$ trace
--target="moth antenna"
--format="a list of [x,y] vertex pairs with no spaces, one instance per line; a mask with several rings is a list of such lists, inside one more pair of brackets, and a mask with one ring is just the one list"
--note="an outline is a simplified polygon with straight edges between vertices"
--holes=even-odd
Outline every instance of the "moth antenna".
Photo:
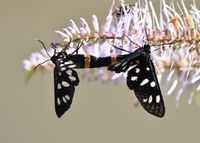
[[157,48],[153,50],[152,53],[157,51],[161,49],[159,48]]
[[56,44],[52,42],[51,44],[51,48],[54,49],[54,56],[56,53],[56,46],[57,42]]
[[73,56],[74,53],[78,54],[78,50],[82,47],[83,43],[83,41],[80,43],[78,43],[77,47],[78,48],[71,53]]
[[64,47],[61,51],[62,52],[66,51],[66,50],[70,45],[72,41],[71,37],[70,36],[70,40]]
[[113,44],[109,43],[111,45],[115,48],[119,50],[124,51],[130,54],[131,54],[133,53],[129,51],[118,47]]
[[42,45],[45,50],[46,54],[50,57],[51,57],[47,51],[47,49],[45,45],[41,40],[37,39],[34,39],[37,41],[42,44]]
[[126,35],[125,34],[126,39],[127,37],[129,41],[140,48],[141,48],[141,46],[134,42]]
[[34,67],[33,71],[34,71],[41,65],[51,60],[52,59],[49,59],[41,63]]

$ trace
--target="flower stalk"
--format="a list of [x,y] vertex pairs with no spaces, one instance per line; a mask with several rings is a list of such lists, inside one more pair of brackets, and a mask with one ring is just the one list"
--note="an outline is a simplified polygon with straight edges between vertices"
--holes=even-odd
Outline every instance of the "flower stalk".
[[[175,94],[178,106],[180,98],[186,90],[190,89],[191,93],[184,96],[188,96],[188,104],[191,104],[194,96],[198,96],[200,89],[200,51],[199,53],[200,37],[199,29],[200,25],[200,10],[197,8],[195,3],[191,4],[191,10],[188,11],[183,1],[180,4],[171,2],[168,6],[164,0],[160,0],[160,8],[159,19],[152,2],[145,1],[145,3],[136,2],[134,5],[126,4],[122,1],[120,7],[115,8],[115,0],[113,0],[112,4],[104,25],[99,28],[98,18],[93,14],[92,19],[93,30],[92,31],[87,22],[84,18],[79,18],[83,27],[78,27],[72,19],[69,25],[61,30],[55,31],[57,34],[63,38],[63,42],[57,44],[57,50],[59,51],[71,42],[67,50],[67,53],[71,53],[81,41],[83,45],[79,51],[79,54],[92,55],[99,57],[123,54],[127,54],[125,51],[116,49],[111,45],[114,45],[120,48],[133,52],[138,46],[143,46],[144,44],[148,44],[152,45],[152,59],[154,62],[160,82],[165,85],[164,90],[169,95]],[[122,79],[126,78],[126,74],[114,74],[108,71],[104,68],[95,70],[87,69],[83,71],[79,71],[79,73],[83,79],[108,81],[113,80]],[[32,71],[35,66],[49,58],[42,49],[40,52],[34,53],[27,59],[23,61],[23,68],[28,71]],[[52,70],[53,65],[50,61],[40,66],[40,69]],[[53,56],[53,49],[49,48],[48,53]],[[175,5],[178,6],[178,10],[175,9]],[[134,45],[131,41],[135,43]]]

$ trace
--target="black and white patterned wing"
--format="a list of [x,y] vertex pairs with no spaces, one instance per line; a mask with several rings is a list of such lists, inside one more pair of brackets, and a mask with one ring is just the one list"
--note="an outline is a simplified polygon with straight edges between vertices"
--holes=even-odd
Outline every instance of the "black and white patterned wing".
[[[69,66],[73,66],[72,64],[68,65],[66,61],[65,63],[62,63],[59,64],[55,67],[54,72],[54,83],[55,101],[55,109],[56,113],[59,118],[70,108],[73,98],[75,89],[75,85],[76,87],[79,83],[79,81],[78,74]],[[60,61],[62,62],[62,60]]]
[[139,64],[138,64],[134,67],[128,71],[127,80],[127,87],[128,85],[129,89],[134,90],[136,96],[139,101],[145,110],[151,114],[152,114],[158,117],[163,117],[165,113],[165,108],[163,99],[162,95],[157,78],[155,70],[153,63],[151,59],[147,60],[140,60]]
[[118,58],[122,58],[116,62],[117,63],[111,64],[108,68],[108,70],[116,72],[116,73],[125,72],[127,71],[129,67],[134,65],[138,63],[138,57],[140,56],[140,52],[136,51],[134,51],[136,52],[128,55],[123,55],[120,57]]
[[129,68],[131,63],[130,64],[130,59],[122,59],[122,60],[115,62],[117,63],[111,64],[108,68],[108,70],[113,71],[117,72],[115,73],[126,72],[128,68]]

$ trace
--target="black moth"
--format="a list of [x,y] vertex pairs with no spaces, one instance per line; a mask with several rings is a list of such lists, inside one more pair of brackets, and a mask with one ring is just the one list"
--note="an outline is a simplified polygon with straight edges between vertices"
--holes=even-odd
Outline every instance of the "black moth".
[[55,64],[54,73],[54,82],[55,106],[55,110],[58,117],[61,117],[70,107],[72,102],[75,89],[75,85],[76,87],[79,83],[79,80],[77,72],[72,69],[75,65],[73,63],[67,55],[66,52],[60,52],[56,55],[55,53],[51,58],[51,61]]
[[[74,66],[75,68],[76,66],[71,59],[72,54],[76,52],[77,52],[80,47],[79,47],[71,54],[69,55],[65,52],[67,45],[66,46],[62,51],[58,52],[56,52],[56,45],[52,43],[51,47],[54,49],[54,55],[52,56],[49,55],[43,42],[39,40],[38,40],[43,46],[46,52],[51,58],[48,60],[38,65],[34,68],[34,70],[40,65],[50,60],[54,63],[55,67],[54,68],[54,98],[56,115],[60,118],[70,107],[72,102],[75,90],[75,85],[76,87],[79,83],[79,80],[77,72],[73,70]],[[78,46],[80,46],[83,44],[81,43],[82,44]]]
[[113,64],[108,67],[108,70],[114,71],[117,73],[121,72],[125,72],[128,70],[127,78],[126,79],[127,85],[130,90],[134,90],[136,96],[140,103],[147,112],[158,117],[163,117],[165,113],[165,108],[163,99],[162,95],[157,78],[156,73],[153,62],[152,61],[150,57],[150,45],[143,45],[145,46],[139,48],[127,57]]
[[[129,52],[130,56],[123,59],[108,67],[109,70],[114,71],[117,73],[121,72],[125,72],[131,67],[129,66],[134,66],[128,71],[127,80],[127,85],[130,90],[134,90],[136,96],[140,103],[144,108],[146,111],[154,115],[159,117],[163,117],[165,113],[165,108],[164,103],[159,85],[153,63],[150,57],[150,45],[147,44],[142,47],[138,46],[141,48],[132,53]],[[124,16],[126,16],[126,13],[131,13],[135,6],[131,5],[123,5],[123,7],[121,6],[112,14],[118,19]],[[148,38],[147,33],[145,28],[145,32],[147,37],[147,41],[149,41]],[[135,44],[134,42],[133,42],[126,36],[131,42]]]

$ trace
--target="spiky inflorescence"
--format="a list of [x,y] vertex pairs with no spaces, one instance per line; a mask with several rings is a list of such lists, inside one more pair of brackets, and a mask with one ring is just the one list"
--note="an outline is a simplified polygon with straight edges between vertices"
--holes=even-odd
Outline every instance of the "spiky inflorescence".
[[[93,14],[92,18],[92,22],[94,30],[92,31],[84,18],[80,18],[82,27],[78,28],[74,21],[70,19],[70,26],[64,28],[60,31],[54,31],[64,38],[63,43],[56,44],[61,48],[69,42],[71,41],[70,47],[69,47],[67,52],[69,53],[74,50],[74,49],[78,43],[83,42],[83,46],[79,51],[80,54],[90,54],[99,57],[121,54],[126,54],[126,52],[115,49],[111,44],[129,51],[133,51],[138,47],[137,45],[143,46],[145,42],[152,45],[152,58],[156,67],[159,80],[162,84],[165,84],[164,91],[169,95],[176,91],[176,101],[179,101],[181,95],[189,95],[188,103],[191,104],[193,96],[200,90],[200,75],[199,48],[200,34],[198,30],[200,22],[200,13],[194,2],[191,6],[190,13],[182,1],[181,6],[177,3],[178,10],[176,12],[174,3],[167,5],[164,0],[161,0],[160,7],[160,17],[158,18],[151,1],[143,4],[137,2],[133,5],[125,4],[122,0],[121,6],[113,10],[116,2],[113,0],[113,2],[105,23],[100,30],[97,17]],[[93,70],[89,69],[80,71],[82,78],[90,79],[91,80],[100,79],[104,81],[108,81],[125,77],[127,74],[114,74],[108,71],[104,68],[99,68],[101,69]],[[23,60],[23,66],[25,70],[32,71],[35,66],[50,58],[42,51],[39,53],[33,53],[28,60]],[[53,66],[51,62],[41,65],[40,68],[44,68],[52,71]],[[137,44],[133,45],[127,37],[128,37]],[[52,54],[52,49],[49,49],[48,53]],[[191,92],[187,92],[189,87]],[[157,49],[160,49],[158,53]]]

